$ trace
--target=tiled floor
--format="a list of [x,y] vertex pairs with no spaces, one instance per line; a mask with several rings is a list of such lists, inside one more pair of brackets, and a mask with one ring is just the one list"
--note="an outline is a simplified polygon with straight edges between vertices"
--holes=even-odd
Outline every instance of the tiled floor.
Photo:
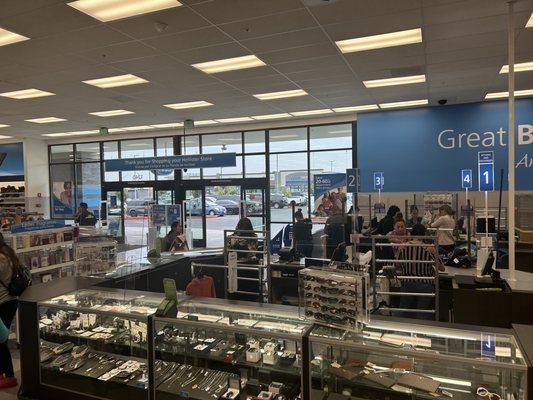
[[[0,390],[0,400],[13,400],[17,399],[17,397],[18,387],[15,388]],[[14,350],[12,349],[11,353],[13,357],[13,361],[14,365],[15,373],[18,379],[20,380],[20,367],[19,352],[18,350]]]

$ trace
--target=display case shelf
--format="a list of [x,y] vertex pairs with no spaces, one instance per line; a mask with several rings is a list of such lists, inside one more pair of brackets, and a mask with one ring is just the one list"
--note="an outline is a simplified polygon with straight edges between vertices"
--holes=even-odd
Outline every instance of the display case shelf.
[[70,267],[74,265],[74,261],[69,261],[71,262],[67,262],[53,265],[45,267],[42,267],[30,270],[31,274],[40,274],[45,272],[49,272],[54,270],[66,267]]

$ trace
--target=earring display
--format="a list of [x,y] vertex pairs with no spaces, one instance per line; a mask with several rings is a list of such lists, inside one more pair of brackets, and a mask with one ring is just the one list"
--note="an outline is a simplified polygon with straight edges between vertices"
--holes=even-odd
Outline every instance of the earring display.
[[367,302],[368,286],[369,280],[367,271],[332,270],[328,268],[319,269],[307,268],[299,271],[300,315],[304,318],[311,320],[318,324],[341,327],[358,330],[368,321]]

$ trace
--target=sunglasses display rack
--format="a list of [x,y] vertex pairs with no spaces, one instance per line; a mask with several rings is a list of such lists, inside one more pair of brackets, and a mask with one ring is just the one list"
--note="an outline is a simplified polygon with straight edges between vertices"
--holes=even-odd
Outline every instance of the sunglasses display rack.
[[366,269],[359,268],[345,269],[333,269],[326,267],[324,268],[307,268],[299,271],[299,282],[300,316],[319,324],[354,330],[360,330],[368,320],[367,300],[369,279]]

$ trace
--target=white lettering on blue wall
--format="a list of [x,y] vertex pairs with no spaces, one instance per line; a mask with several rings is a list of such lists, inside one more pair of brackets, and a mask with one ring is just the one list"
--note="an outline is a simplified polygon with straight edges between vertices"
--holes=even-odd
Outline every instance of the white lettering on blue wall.
[[[497,145],[504,147],[508,144],[504,138],[507,133],[501,126],[496,132],[489,131],[481,133],[474,132],[466,133],[457,133],[452,129],[446,129],[441,131],[438,135],[438,145],[442,148],[448,150],[467,147],[470,148],[476,148],[483,147],[487,148],[494,147]],[[518,134],[517,145],[526,145],[533,144],[533,125],[529,124],[518,125],[517,135]]]

